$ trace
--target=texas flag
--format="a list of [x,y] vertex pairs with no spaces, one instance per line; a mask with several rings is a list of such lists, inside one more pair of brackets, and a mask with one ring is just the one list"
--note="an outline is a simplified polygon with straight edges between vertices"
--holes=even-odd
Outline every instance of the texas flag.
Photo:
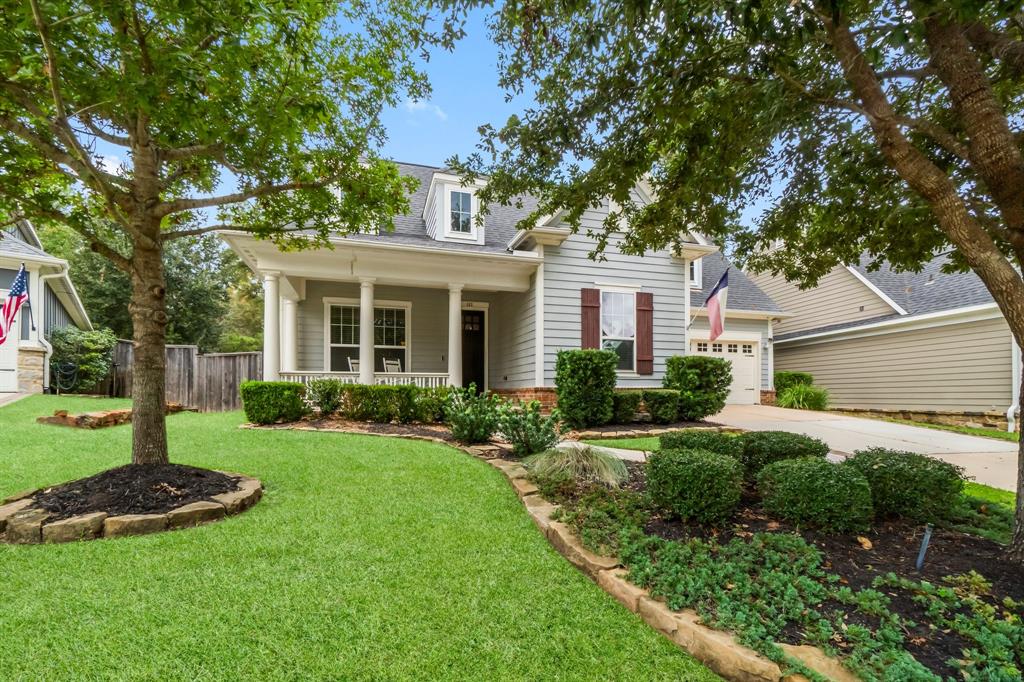
[[709,295],[705,304],[708,314],[710,326],[710,340],[713,341],[723,334],[724,329],[725,317],[728,293],[728,268]]

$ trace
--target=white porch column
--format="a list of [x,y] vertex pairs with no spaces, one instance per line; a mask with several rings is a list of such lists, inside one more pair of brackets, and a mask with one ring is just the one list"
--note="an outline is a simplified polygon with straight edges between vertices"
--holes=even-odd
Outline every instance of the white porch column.
[[264,272],[263,276],[264,298],[263,360],[263,380],[268,381],[275,381],[279,379],[280,363],[280,291],[279,282],[280,272]]
[[360,384],[374,384],[374,278],[360,278],[361,285],[360,290],[359,379]]
[[297,302],[288,298],[282,298],[282,371],[293,372],[297,370]]
[[459,387],[463,386],[462,363],[462,284],[449,284],[448,343],[448,363],[449,385]]

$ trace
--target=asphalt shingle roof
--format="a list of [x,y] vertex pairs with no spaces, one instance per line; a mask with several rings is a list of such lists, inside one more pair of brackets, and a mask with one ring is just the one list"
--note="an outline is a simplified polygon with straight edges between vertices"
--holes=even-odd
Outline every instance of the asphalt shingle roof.
[[860,263],[853,267],[861,274],[911,315],[930,313],[993,302],[992,296],[975,272],[945,274],[940,270],[949,260],[948,255],[939,255],[926,264],[921,272],[896,272],[887,262],[875,271],[869,271],[867,266],[872,261],[866,256],[862,256]]
[[[766,312],[782,312],[782,309],[738,268],[732,267],[729,271],[729,283],[727,305],[727,310],[746,310]],[[702,286],[700,290],[691,290],[690,297],[691,305],[694,310],[704,306],[706,299],[725,271],[731,264],[721,253],[717,252],[706,256],[702,260]]]
[[22,256],[53,258],[43,250],[14,237],[8,234],[4,234],[0,239],[0,254],[17,257],[24,257]]

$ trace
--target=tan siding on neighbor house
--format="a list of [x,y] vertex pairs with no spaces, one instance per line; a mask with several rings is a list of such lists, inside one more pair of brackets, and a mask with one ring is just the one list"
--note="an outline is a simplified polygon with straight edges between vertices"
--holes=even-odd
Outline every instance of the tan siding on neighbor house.
[[810,343],[777,344],[775,348],[775,370],[808,371],[814,375],[815,383],[830,390],[833,407],[953,411],[1005,411],[1011,400],[1011,346],[1009,329],[1004,319],[999,318],[849,339]]
[[802,290],[782,277],[768,274],[747,274],[755,283],[787,313],[793,316],[775,324],[774,331],[777,335],[818,328],[839,323],[870,319],[892,314],[896,311],[844,267],[838,267],[820,280],[817,288]]

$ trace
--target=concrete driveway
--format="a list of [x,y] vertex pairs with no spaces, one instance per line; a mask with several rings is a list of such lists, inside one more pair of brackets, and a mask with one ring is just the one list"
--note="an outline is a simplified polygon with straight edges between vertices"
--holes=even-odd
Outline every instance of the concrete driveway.
[[730,405],[709,420],[736,427],[752,430],[779,430],[809,435],[827,443],[834,452],[845,454],[870,447],[882,447],[914,452],[935,457],[963,467],[968,475],[980,483],[1012,491],[1016,489],[1017,471],[1017,444],[1010,442],[876,420],[821,412],[804,411],[757,405],[750,406]]

